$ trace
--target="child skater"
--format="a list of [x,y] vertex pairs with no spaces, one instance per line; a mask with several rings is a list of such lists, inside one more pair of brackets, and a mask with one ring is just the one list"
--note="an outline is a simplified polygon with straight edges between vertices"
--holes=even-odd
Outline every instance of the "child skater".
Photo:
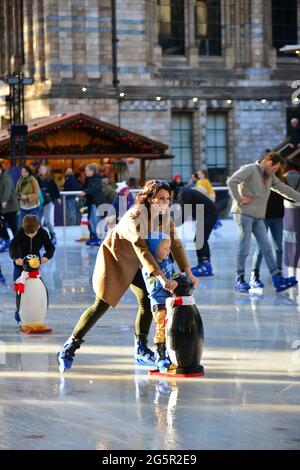
[[159,267],[171,284],[170,287],[170,291],[164,289],[160,281],[155,276],[151,276],[144,267],[142,271],[143,276],[149,296],[154,322],[155,320],[156,330],[154,340],[156,346],[155,363],[158,369],[162,372],[167,371],[171,364],[166,352],[165,337],[165,330],[167,310],[166,309],[166,299],[171,296],[171,292],[177,287],[178,283],[170,278],[175,274],[174,264],[170,256],[171,248],[171,241],[164,233],[158,232],[152,232],[147,241],[148,246],[151,253],[158,263]]
[[[16,281],[21,276],[24,257],[30,254],[37,255],[40,259],[41,264],[47,263],[53,256],[55,249],[55,247],[50,238],[47,231],[40,226],[40,222],[38,216],[34,215],[26,215],[23,220],[22,225],[12,240],[9,249],[10,256],[14,261],[14,267],[13,280]],[[18,311],[18,306],[15,313],[15,319],[18,324],[21,320]],[[40,257],[40,250],[44,247],[45,252]]]

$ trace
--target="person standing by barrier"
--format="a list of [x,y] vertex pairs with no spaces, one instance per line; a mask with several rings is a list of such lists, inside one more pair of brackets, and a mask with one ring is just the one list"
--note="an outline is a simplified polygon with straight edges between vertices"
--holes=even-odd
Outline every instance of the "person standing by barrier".
[[[66,210],[67,224],[73,226],[71,225],[76,225],[77,217],[77,205],[75,196],[66,196],[65,200],[66,202]],[[64,191],[78,191],[79,189],[79,185],[77,180],[73,173],[73,172],[72,168],[68,168],[66,171],[65,176],[66,176],[64,186]]]
[[[9,170],[5,170],[0,162],[0,215],[2,216],[5,223],[12,230],[13,237],[17,231],[18,227],[17,220],[17,212],[19,208],[17,196],[11,176]],[[8,251],[10,240],[8,233],[4,225],[2,232],[2,243],[0,239],[0,252]]]
[[90,164],[85,167],[86,178],[83,189],[79,196],[86,197],[86,199],[88,210],[88,217],[90,233],[90,239],[85,243],[90,246],[99,246],[100,242],[97,236],[96,228],[100,218],[96,215],[97,207],[101,204],[106,203],[106,198],[102,190],[102,178],[99,173],[97,173],[97,164]]
[[46,165],[41,165],[38,172],[37,179],[44,199],[42,208],[41,213],[41,222],[45,221],[44,222],[49,232],[51,240],[54,245],[57,243],[56,236],[54,229],[54,212],[56,199],[60,205],[61,204],[61,200],[59,191],[54,179]]
[[39,196],[40,192],[40,188],[38,182],[34,176],[33,176],[31,168],[28,166],[23,166],[21,172],[21,176],[17,182],[16,191],[20,206],[19,221],[19,226],[22,226],[23,219],[25,216],[30,214],[39,216],[40,210]]

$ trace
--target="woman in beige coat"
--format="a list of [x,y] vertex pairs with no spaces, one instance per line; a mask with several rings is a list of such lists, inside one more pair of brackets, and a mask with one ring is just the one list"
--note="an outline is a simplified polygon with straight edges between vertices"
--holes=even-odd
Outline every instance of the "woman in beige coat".
[[28,214],[40,216],[40,211],[39,196],[40,190],[39,185],[35,177],[33,176],[31,168],[28,166],[23,166],[21,172],[21,176],[18,181],[16,187],[16,191],[17,195],[20,205],[19,222],[19,226],[22,226],[23,218]]
[[162,231],[169,234],[171,241],[171,252],[181,271],[185,272],[192,280],[196,288],[197,282],[191,271],[190,266],[181,242],[177,237],[173,223],[170,217],[169,207],[170,201],[170,187],[166,182],[159,180],[152,180],[147,182],[137,198],[133,207],[126,213],[100,246],[93,275],[93,286],[96,296],[95,303],[83,313],[74,329],[72,334],[58,354],[58,360],[61,372],[71,368],[75,352],[83,341],[83,337],[104,313],[111,307],[115,307],[128,288],[130,286],[137,299],[139,307],[135,326],[136,332],[136,346],[135,357],[138,364],[149,365],[154,365],[154,353],[147,347],[147,339],[152,319],[150,303],[140,268],[145,267],[147,271],[158,278],[165,289],[173,291],[177,285],[175,281],[166,278],[151,253],[146,242],[149,233],[155,231]]

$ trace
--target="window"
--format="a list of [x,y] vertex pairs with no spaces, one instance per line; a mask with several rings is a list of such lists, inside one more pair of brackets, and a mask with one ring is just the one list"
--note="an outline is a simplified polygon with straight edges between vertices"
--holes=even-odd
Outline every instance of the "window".
[[185,55],[185,43],[184,36],[185,32],[184,27],[184,0],[158,0],[158,44],[162,47],[163,55]]
[[196,41],[199,45],[199,54],[206,56],[219,56],[222,54],[221,37],[221,9],[220,0],[196,0],[195,11],[195,29]]
[[192,113],[173,113],[172,118],[172,152],[175,156],[172,162],[172,167],[173,175],[180,173],[184,181],[188,181],[191,176],[193,171],[192,162]]
[[[298,44],[297,27],[297,0],[272,0],[272,21],[273,43],[273,47],[277,49],[277,55],[288,55],[278,50],[286,45],[293,45]],[[293,56],[295,54],[290,54]]]
[[224,113],[211,113],[213,112],[207,114],[207,166],[210,177],[214,182],[224,182],[227,175],[227,115]]

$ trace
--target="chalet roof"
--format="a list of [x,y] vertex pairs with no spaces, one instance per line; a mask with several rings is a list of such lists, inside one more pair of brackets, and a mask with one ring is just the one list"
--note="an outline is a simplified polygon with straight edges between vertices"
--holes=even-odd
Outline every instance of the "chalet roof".
[[[144,159],[158,159],[172,158],[172,155],[166,155],[167,145],[139,134],[87,115],[82,113],[70,112],[35,119],[28,122],[27,148],[26,153],[27,158],[41,157],[46,158],[75,158],[94,157],[101,158],[113,156],[116,157],[130,157]],[[10,154],[10,135],[8,129],[0,130],[0,158],[9,158]],[[90,135],[90,140],[83,145],[76,145],[68,132],[63,133],[64,130],[73,132],[73,137],[76,132],[86,133]],[[60,135],[64,137],[61,145],[53,144],[53,139],[48,138]]]

